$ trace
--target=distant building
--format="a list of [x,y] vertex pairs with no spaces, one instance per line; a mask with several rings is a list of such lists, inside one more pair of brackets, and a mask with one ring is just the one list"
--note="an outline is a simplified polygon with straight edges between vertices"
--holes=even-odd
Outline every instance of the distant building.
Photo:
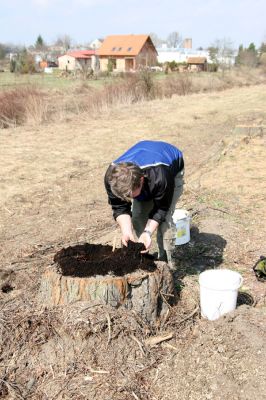
[[207,71],[207,58],[205,57],[189,57],[187,61],[188,66],[188,70],[193,72],[194,71],[198,72],[203,71]]
[[[163,63],[174,61],[177,63],[186,63],[189,57],[205,57],[207,60],[207,62],[210,62],[209,56],[209,52],[206,50],[194,50],[191,48],[186,48],[182,47],[176,48],[170,48],[165,44],[164,43],[161,47],[157,47],[158,58],[158,62]],[[189,46],[191,42],[186,42],[186,45]],[[186,39],[188,41],[192,39]]]
[[192,49],[192,40],[191,38],[188,38],[184,39],[182,46],[182,48],[187,49]]
[[73,51],[69,52],[66,54],[59,57],[58,58],[58,65],[59,69],[64,70],[70,71],[81,70],[85,68],[90,70],[90,68],[94,70],[97,69],[97,60],[95,52],[95,50],[81,50],[79,51]]
[[89,46],[91,49],[95,49],[95,50],[100,48],[103,42],[103,39],[96,39],[92,41],[89,45]]
[[139,69],[157,65],[157,51],[149,35],[135,35],[114,35],[106,37],[100,48],[96,51],[99,58],[101,71],[107,71],[111,64],[112,71],[119,72],[135,71]]

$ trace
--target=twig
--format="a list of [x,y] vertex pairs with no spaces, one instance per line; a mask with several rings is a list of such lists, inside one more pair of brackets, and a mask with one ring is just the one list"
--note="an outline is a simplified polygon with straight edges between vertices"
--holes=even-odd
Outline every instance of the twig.
[[13,213],[15,212],[10,211],[7,207],[3,206],[4,209],[11,215],[15,214]]
[[152,382],[154,384],[158,379],[159,371],[158,367],[156,370],[156,374]]
[[169,294],[161,292],[160,292],[162,295],[170,297],[175,297],[174,294]]
[[91,368],[89,368],[89,369],[91,373],[102,374],[108,374],[111,372],[104,370],[95,370]]
[[54,371],[52,366],[50,363],[50,367],[52,374],[54,380],[55,378]]
[[170,309],[172,308],[171,305],[170,305],[165,297],[166,296],[172,296],[170,297],[174,296],[170,294],[170,295],[163,293],[160,291],[160,294],[163,300],[166,304],[169,310]]
[[197,306],[190,314],[180,321],[179,320],[179,325],[180,325],[184,322],[192,317],[198,312],[199,308],[199,306]]
[[114,236],[113,243],[112,251],[113,253],[116,247],[117,235],[117,231]]
[[130,336],[138,345],[143,356],[145,355],[145,352],[143,348],[143,344],[133,335],[130,335]]
[[106,315],[106,316],[108,324],[108,337],[107,346],[108,346],[111,340],[111,321],[110,316],[107,312]]
[[133,390],[132,393],[132,394],[135,400],[140,400],[140,399],[134,392]]
[[96,304],[94,304],[86,307],[81,310],[81,312],[83,312],[89,309],[94,307],[101,306],[102,308],[103,304],[99,303]]
[[145,340],[145,345],[154,346],[162,342],[167,340],[172,339],[174,333],[172,332],[171,332],[163,335],[151,337]]
[[230,215],[231,215],[231,213],[225,210],[219,208],[208,206],[207,208],[217,211]]
[[172,350],[178,351],[178,348],[168,343],[162,343],[162,347],[168,348]]

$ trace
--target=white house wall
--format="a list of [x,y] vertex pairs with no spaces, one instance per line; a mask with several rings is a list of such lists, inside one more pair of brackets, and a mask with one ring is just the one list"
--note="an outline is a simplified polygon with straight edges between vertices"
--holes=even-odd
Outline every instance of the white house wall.
[[208,51],[201,50],[181,49],[173,49],[157,48],[158,56],[158,62],[160,63],[164,63],[174,61],[178,63],[187,62],[188,58],[191,57],[203,57],[207,58],[208,63],[209,61],[209,55]]
[[100,70],[104,72],[107,71],[108,71],[108,58],[100,58]]
[[99,60],[98,56],[92,55],[91,58],[91,68],[95,71],[99,70]]
[[85,59],[77,59],[69,55],[65,55],[58,58],[58,65],[60,70],[65,70],[72,71],[78,69],[82,69],[83,64],[84,65],[88,65],[88,68],[93,68],[91,69],[96,70],[98,67],[98,61],[96,56],[92,55],[91,58]]
[[65,55],[58,58],[58,68],[61,70],[66,70],[71,71],[75,70],[76,66],[76,61],[74,57],[67,55]]
[[116,71],[125,71],[125,59],[117,59],[116,62]]

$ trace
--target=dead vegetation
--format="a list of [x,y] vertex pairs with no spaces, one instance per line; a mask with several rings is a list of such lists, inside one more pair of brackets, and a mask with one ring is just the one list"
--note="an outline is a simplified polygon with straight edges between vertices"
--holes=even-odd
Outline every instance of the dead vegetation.
[[153,74],[145,71],[135,74],[126,74],[121,78],[117,78],[111,83],[104,84],[102,88],[95,90],[87,81],[73,89],[73,93],[67,95],[63,93],[45,92],[35,87],[20,87],[0,94],[0,128],[29,124],[39,125],[44,123],[66,119],[73,115],[90,113],[95,115],[121,106],[157,99],[170,98],[174,95],[183,96],[195,93],[221,91],[237,86],[247,86],[264,83],[266,78],[264,70],[236,69],[222,74],[206,73],[195,74],[179,73],[172,74],[163,79],[154,79]]
[[186,310],[178,308],[170,308],[168,316],[163,325],[157,327],[147,324],[137,315],[132,312],[112,308],[105,306],[90,305],[80,302],[72,306],[56,308],[48,311],[44,308],[37,308],[26,301],[23,306],[23,297],[15,302],[5,304],[1,312],[1,342],[2,356],[7,362],[0,367],[1,373],[1,385],[0,392],[3,398],[9,396],[15,399],[54,399],[59,398],[78,399],[91,399],[95,398],[108,399],[134,399],[134,394],[141,399],[152,399],[152,382],[147,379],[149,372],[155,370],[165,357],[168,351],[176,351],[175,346],[167,343],[168,340],[177,337],[181,332],[190,331],[198,317],[198,308],[188,315]]
[[47,101],[45,97],[45,94],[38,89],[33,87],[20,87],[9,91],[7,91],[0,93],[0,128],[5,128],[34,122],[35,123],[40,124],[46,121],[47,117]]

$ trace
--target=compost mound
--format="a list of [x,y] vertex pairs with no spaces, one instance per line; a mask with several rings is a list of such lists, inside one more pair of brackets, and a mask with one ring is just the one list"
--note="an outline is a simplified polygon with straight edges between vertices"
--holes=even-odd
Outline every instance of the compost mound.
[[128,247],[119,248],[112,251],[112,247],[108,245],[92,244],[87,243],[82,245],[71,246],[67,248],[64,248],[55,254],[54,258],[54,262],[57,263],[57,272],[64,276],[89,277],[99,275],[108,275],[123,276],[138,270],[142,270],[152,272],[157,268],[152,255],[140,253],[146,249],[142,243],[136,243],[129,241]]

